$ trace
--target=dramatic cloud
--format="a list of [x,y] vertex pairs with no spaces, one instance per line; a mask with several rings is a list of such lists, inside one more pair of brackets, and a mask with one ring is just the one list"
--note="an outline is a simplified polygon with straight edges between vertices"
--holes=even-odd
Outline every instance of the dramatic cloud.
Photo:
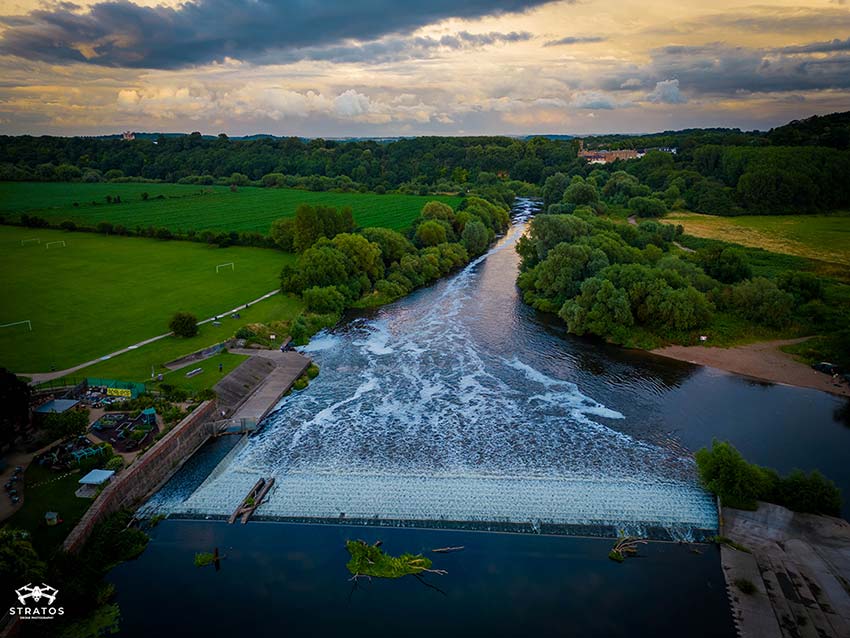
[[575,108],[597,110],[601,109],[606,110],[614,109],[616,105],[612,97],[604,93],[597,91],[586,91],[575,94],[569,105]]
[[680,92],[679,83],[679,79],[671,79],[657,82],[653,91],[647,95],[647,100],[654,103],[675,104],[681,104],[688,101]]
[[607,41],[607,38],[599,36],[575,37],[569,36],[554,40],[547,41],[544,46],[548,47],[570,45],[588,43],[598,43]]
[[445,18],[470,18],[522,11],[544,4],[551,0],[471,0],[459,3],[447,0],[432,0],[426,3],[400,3],[389,0],[368,0],[354,3],[349,0],[318,0],[306,3],[294,0],[198,0],[174,6],[140,6],[127,0],[96,3],[84,12],[74,5],[67,3],[33,11],[26,15],[1,17],[0,23],[7,28],[0,35],[0,52],[31,59],[59,62],[88,62],[106,66],[169,69],[232,59],[249,60],[279,52],[290,59],[294,50],[337,44],[347,40],[370,41],[392,33],[404,34]]
[[850,50],[850,37],[844,40],[836,39],[826,42],[818,42],[805,45],[789,46],[781,48],[780,51],[787,54],[808,53],[827,53],[839,51],[845,51]]

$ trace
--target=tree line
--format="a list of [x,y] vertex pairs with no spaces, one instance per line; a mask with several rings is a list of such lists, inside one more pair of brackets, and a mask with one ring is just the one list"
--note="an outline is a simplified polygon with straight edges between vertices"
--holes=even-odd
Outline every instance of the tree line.
[[476,197],[468,197],[461,201],[457,210],[446,204],[434,201],[427,203],[406,234],[380,227],[356,229],[350,210],[319,206],[301,205],[293,218],[283,218],[274,222],[270,235],[282,249],[299,253],[297,263],[284,267],[281,275],[281,291],[302,296],[307,309],[290,328],[295,343],[304,343],[316,330],[336,324],[346,308],[375,306],[395,300],[467,263],[470,259],[483,253],[497,234],[505,231],[509,223],[508,209]]

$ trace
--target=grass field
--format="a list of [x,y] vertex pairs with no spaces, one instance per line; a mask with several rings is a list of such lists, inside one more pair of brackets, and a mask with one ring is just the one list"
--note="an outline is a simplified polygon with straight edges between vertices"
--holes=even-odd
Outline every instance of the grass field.
[[[351,208],[357,224],[364,227],[379,226],[400,230],[408,227],[427,201],[438,200],[456,206],[461,198],[448,196],[422,196],[318,192],[290,189],[272,189],[253,187],[243,187],[232,193],[228,187],[165,184],[55,183],[24,183],[0,182],[0,214],[16,219],[22,213],[45,217],[55,224],[68,219],[82,225],[94,226],[103,220],[129,228],[166,227],[174,231],[250,231],[266,234],[275,219],[293,215],[298,205],[305,203]],[[121,197],[121,204],[106,204],[106,195]],[[141,194],[148,192],[149,201],[142,201]]]
[[[188,311],[203,319],[252,300],[278,287],[281,266],[294,260],[294,256],[272,250],[241,247],[215,248],[202,244],[9,227],[0,228],[0,267],[3,273],[0,288],[0,325],[28,319],[33,323],[31,333],[25,325],[0,329],[0,364],[16,372],[44,372],[76,365],[168,331],[169,318],[178,310]],[[215,265],[234,261],[235,271],[226,269],[216,274]],[[47,241],[65,241],[66,245],[46,248]],[[21,239],[38,238],[41,243],[21,244]],[[165,356],[157,364],[175,357]],[[192,351],[191,347],[175,356]]]
[[770,251],[850,266],[850,212],[827,215],[779,215],[724,217],[685,212],[676,212],[665,216],[664,221],[683,225],[686,233],[696,236],[721,240]]
[[[78,482],[81,476],[77,470],[67,475],[56,472],[33,463],[25,471],[24,505],[7,522],[8,528],[23,529],[30,532],[33,545],[43,559],[50,557],[59,547],[61,543],[92,503],[92,499],[78,498],[74,492],[80,487]],[[50,527],[45,524],[44,516],[47,511],[56,511],[64,522],[59,525]]]
[[[220,327],[210,323],[199,326],[199,334],[191,338],[168,337],[87,367],[68,376],[72,379],[80,379],[86,376],[144,382],[151,380],[151,374],[164,374],[164,382],[191,390],[197,390],[213,386],[219,380],[218,363],[222,362],[225,375],[245,358],[239,355],[229,354],[219,355],[185,369],[174,371],[167,370],[163,364],[191,353],[221,342],[231,337],[239,327],[249,323],[269,323],[273,321],[293,320],[304,308],[299,298],[277,295],[240,312],[240,320],[222,316]],[[195,367],[203,367],[204,373],[188,379],[184,373]]]

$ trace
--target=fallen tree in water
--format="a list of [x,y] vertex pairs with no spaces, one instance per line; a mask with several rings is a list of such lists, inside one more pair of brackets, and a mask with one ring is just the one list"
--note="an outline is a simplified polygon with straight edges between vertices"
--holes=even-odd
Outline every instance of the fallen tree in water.
[[361,540],[348,540],[345,545],[351,557],[347,565],[354,581],[359,577],[398,578],[408,575],[416,575],[424,573],[432,573],[445,576],[446,570],[432,569],[432,561],[420,554],[414,555],[406,553],[396,557],[388,555],[377,545],[370,545]]

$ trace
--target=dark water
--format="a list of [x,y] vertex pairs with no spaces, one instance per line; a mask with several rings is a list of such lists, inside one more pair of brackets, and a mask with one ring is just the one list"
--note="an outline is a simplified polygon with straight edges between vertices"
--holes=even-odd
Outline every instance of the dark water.
[[[606,558],[611,542],[598,539],[426,530],[382,529],[253,522],[244,527],[222,522],[166,521],[158,526],[142,559],[119,566],[110,574],[122,612],[122,636],[339,636],[514,636],[525,635],[626,638],[666,636],[734,637],[717,550],[714,546],[700,546],[704,554],[693,554],[688,546],[660,542],[641,548],[641,556],[619,565]],[[355,588],[349,579],[344,541],[349,538],[382,539],[388,553],[426,552],[447,575],[362,582]],[[193,567],[194,553],[217,547],[227,556],[220,570]],[[428,554],[431,548],[464,545],[466,550],[449,554]]]
[[[281,486],[264,509],[281,516],[338,514],[354,506],[378,516],[423,519],[445,510],[483,518],[503,514],[506,520],[588,520],[614,528],[624,522],[664,524],[683,535],[698,522],[706,497],[698,485],[690,452],[718,438],[732,441],[750,460],[779,469],[820,469],[850,495],[849,433],[845,401],[816,391],[766,384],[709,369],[565,335],[561,326],[520,303],[514,284],[517,261],[510,234],[495,252],[465,272],[316,339],[311,352],[323,370],[307,391],[286,398],[261,435],[231,455],[199,489],[200,466],[176,480],[151,505],[166,511],[202,514],[228,513],[258,475],[275,475]],[[537,632],[573,636],[732,636],[717,552],[711,547],[698,556],[682,545],[654,543],[641,552],[647,556],[619,566],[606,558],[609,540],[473,532],[264,523],[229,526],[216,522],[169,520],[160,525],[146,554],[112,572],[123,614],[123,636],[150,635],[166,617],[180,635],[220,635],[238,630],[246,617],[254,635],[514,635]],[[436,546],[465,545],[469,550],[435,559],[450,575],[427,579],[439,592],[414,579],[374,582],[352,592],[345,566],[345,538],[382,539],[388,552],[422,551]],[[228,556],[220,573],[192,566],[193,554],[217,546]],[[563,485],[582,487],[580,492],[559,491]],[[628,499],[635,485],[641,498]]]

